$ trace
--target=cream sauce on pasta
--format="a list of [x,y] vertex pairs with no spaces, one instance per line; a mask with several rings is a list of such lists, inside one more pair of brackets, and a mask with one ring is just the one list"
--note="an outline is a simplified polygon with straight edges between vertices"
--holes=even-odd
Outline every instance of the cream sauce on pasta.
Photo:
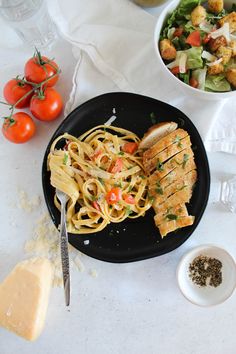
[[[103,230],[109,222],[117,223],[121,222],[127,218],[136,218],[145,214],[152,204],[148,196],[147,185],[147,178],[145,175],[142,163],[142,158],[138,149],[139,137],[133,133],[122,128],[100,125],[86,132],[78,138],[66,133],[56,138],[51,147],[48,157],[48,168],[51,173],[51,183],[53,187],[58,188],[69,196],[69,201],[67,205],[67,228],[68,232],[77,234],[94,233]],[[137,150],[132,153],[126,152],[125,145],[131,142],[137,143]],[[65,139],[67,143],[63,149],[56,149],[57,144],[61,139]],[[60,205],[55,194],[54,201],[56,206],[60,210]]]

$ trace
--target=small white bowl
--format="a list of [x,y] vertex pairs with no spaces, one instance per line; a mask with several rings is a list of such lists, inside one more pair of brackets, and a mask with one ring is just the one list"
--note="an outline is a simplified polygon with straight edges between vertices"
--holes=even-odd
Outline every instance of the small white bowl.
[[[170,14],[176,9],[180,1],[181,0],[174,0],[168,4],[162,11],[159,17],[158,17],[154,33],[154,45],[155,51],[157,55],[157,63],[172,83],[177,89],[181,89],[186,95],[192,96],[192,98],[198,98],[202,99],[211,100],[227,99],[233,96],[236,96],[236,90],[234,91],[218,93],[205,91],[194,88],[185,83],[180,80],[174,75],[171,72],[167,67],[161,57],[159,49],[159,42],[160,34],[165,23]],[[225,0],[224,3],[226,7],[231,7],[235,0]]]
[[[201,306],[211,306],[216,305],[223,302],[230,297],[234,290],[236,286],[236,265],[234,260],[228,252],[221,248],[217,247],[213,245],[208,244],[194,248],[184,255],[181,260],[177,268],[177,279],[179,287],[182,293],[188,300],[194,304]],[[206,256],[218,259],[222,262],[222,283],[217,287],[208,286],[204,287],[201,287],[193,283],[189,275],[189,265],[194,259],[201,255]]]

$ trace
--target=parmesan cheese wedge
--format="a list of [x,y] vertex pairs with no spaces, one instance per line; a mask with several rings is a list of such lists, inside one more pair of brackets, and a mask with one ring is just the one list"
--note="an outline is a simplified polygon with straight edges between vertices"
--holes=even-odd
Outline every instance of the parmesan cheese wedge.
[[28,340],[33,341],[39,336],[43,328],[45,320],[51,287],[53,273],[51,264],[49,260],[45,258],[32,258],[32,259],[20,262],[16,266],[0,285],[0,326],[5,328]]

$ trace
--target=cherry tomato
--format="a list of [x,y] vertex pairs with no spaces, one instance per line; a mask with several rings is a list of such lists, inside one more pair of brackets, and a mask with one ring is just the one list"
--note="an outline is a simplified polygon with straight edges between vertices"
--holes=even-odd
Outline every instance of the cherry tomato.
[[115,187],[113,188],[108,192],[106,196],[106,200],[108,204],[114,204],[116,203],[122,199],[122,190],[120,189],[121,188]]
[[134,153],[138,148],[138,144],[134,142],[129,142],[125,143],[122,147],[122,151],[123,151],[130,154],[134,154]]
[[130,194],[125,194],[124,197],[124,201],[128,204],[135,204],[135,200],[133,196]]
[[12,118],[6,118],[3,124],[2,128],[2,132],[5,137],[10,141],[14,143],[24,143],[31,139],[35,133],[36,128],[34,122],[31,117],[27,114],[23,112],[20,112],[13,114]]
[[[25,78],[29,81],[35,83],[40,83],[48,78],[52,77],[56,73],[58,69],[58,65],[53,61],[44,56],[39,55],[37,54],[36,56],[29,59],[26,63],[24,68]],[[59,75],[56,75],[46,83],[46,87],[51,87],[55,85],[58,80]]]
[[180,37],[182,35],[183,31],[183,27],[180,27],[176,28],[173,34],[173,37]]
[[199,47],[201,44],[201,40],[200,31],[196,30],[192,32],[191,32],[187,38],[185,42],[186,43],[191,44],[189,45],[194,46]]
[[175,75],[176,75],[180,73],[180,71],[179,66],[177,66],[169,70],[174,74]]
[[10,104],[15,105],[22,97],[28,93],[29,93],[25,98],[20,101],[15,107],[17,108],[21,108],[29,106],[29,103],[31,98],[33,94],[33,90],[31,94],[29,92],[32,90],[32,86],[28,84],[24,83],[24,81],[19,79],[12,79],[6,83],[3,90],[3,94],[6,101]]
[[192,86],[194,88],[198,88],[199,83],[198,82],[195,78],[191,77],[193,78],[190,78],[189,82],[190,86]]
[[62,110],[63,106],[62,98],[61,97],[59,93],[53,88],[48,87],[50,88],[45,88],[43,95],[44,96],[38,96],[40,95],[36,94],[32,97],[30,104],[30,110],[33,115],[38,119],[42,121],[50,121],[56,119],[60,114]]
[[123,166],[123,162],[121,158],[117,158],[117,160],[110,166],[109,171],[109,172],[114,174],[119,172],[121,171]]

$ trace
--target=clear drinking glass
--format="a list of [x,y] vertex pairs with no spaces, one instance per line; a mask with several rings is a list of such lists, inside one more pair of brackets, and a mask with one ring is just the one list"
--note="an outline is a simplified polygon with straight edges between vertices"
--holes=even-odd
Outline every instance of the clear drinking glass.
[[216,202],[221,202],[227,209],[233,213],[236,213],[236,175],[234,176],[228,180],[222,181],[213,181],[211,184],[212,196],[209,201]]
[[50,47],[52,43],[56,40],[57,36],[58,36],[56,27],[51,18],[48,11],[46,2],[43,0],[0,0],[0,15],[11,28],[13,28],[22,40],[31,46],[39,48]]

